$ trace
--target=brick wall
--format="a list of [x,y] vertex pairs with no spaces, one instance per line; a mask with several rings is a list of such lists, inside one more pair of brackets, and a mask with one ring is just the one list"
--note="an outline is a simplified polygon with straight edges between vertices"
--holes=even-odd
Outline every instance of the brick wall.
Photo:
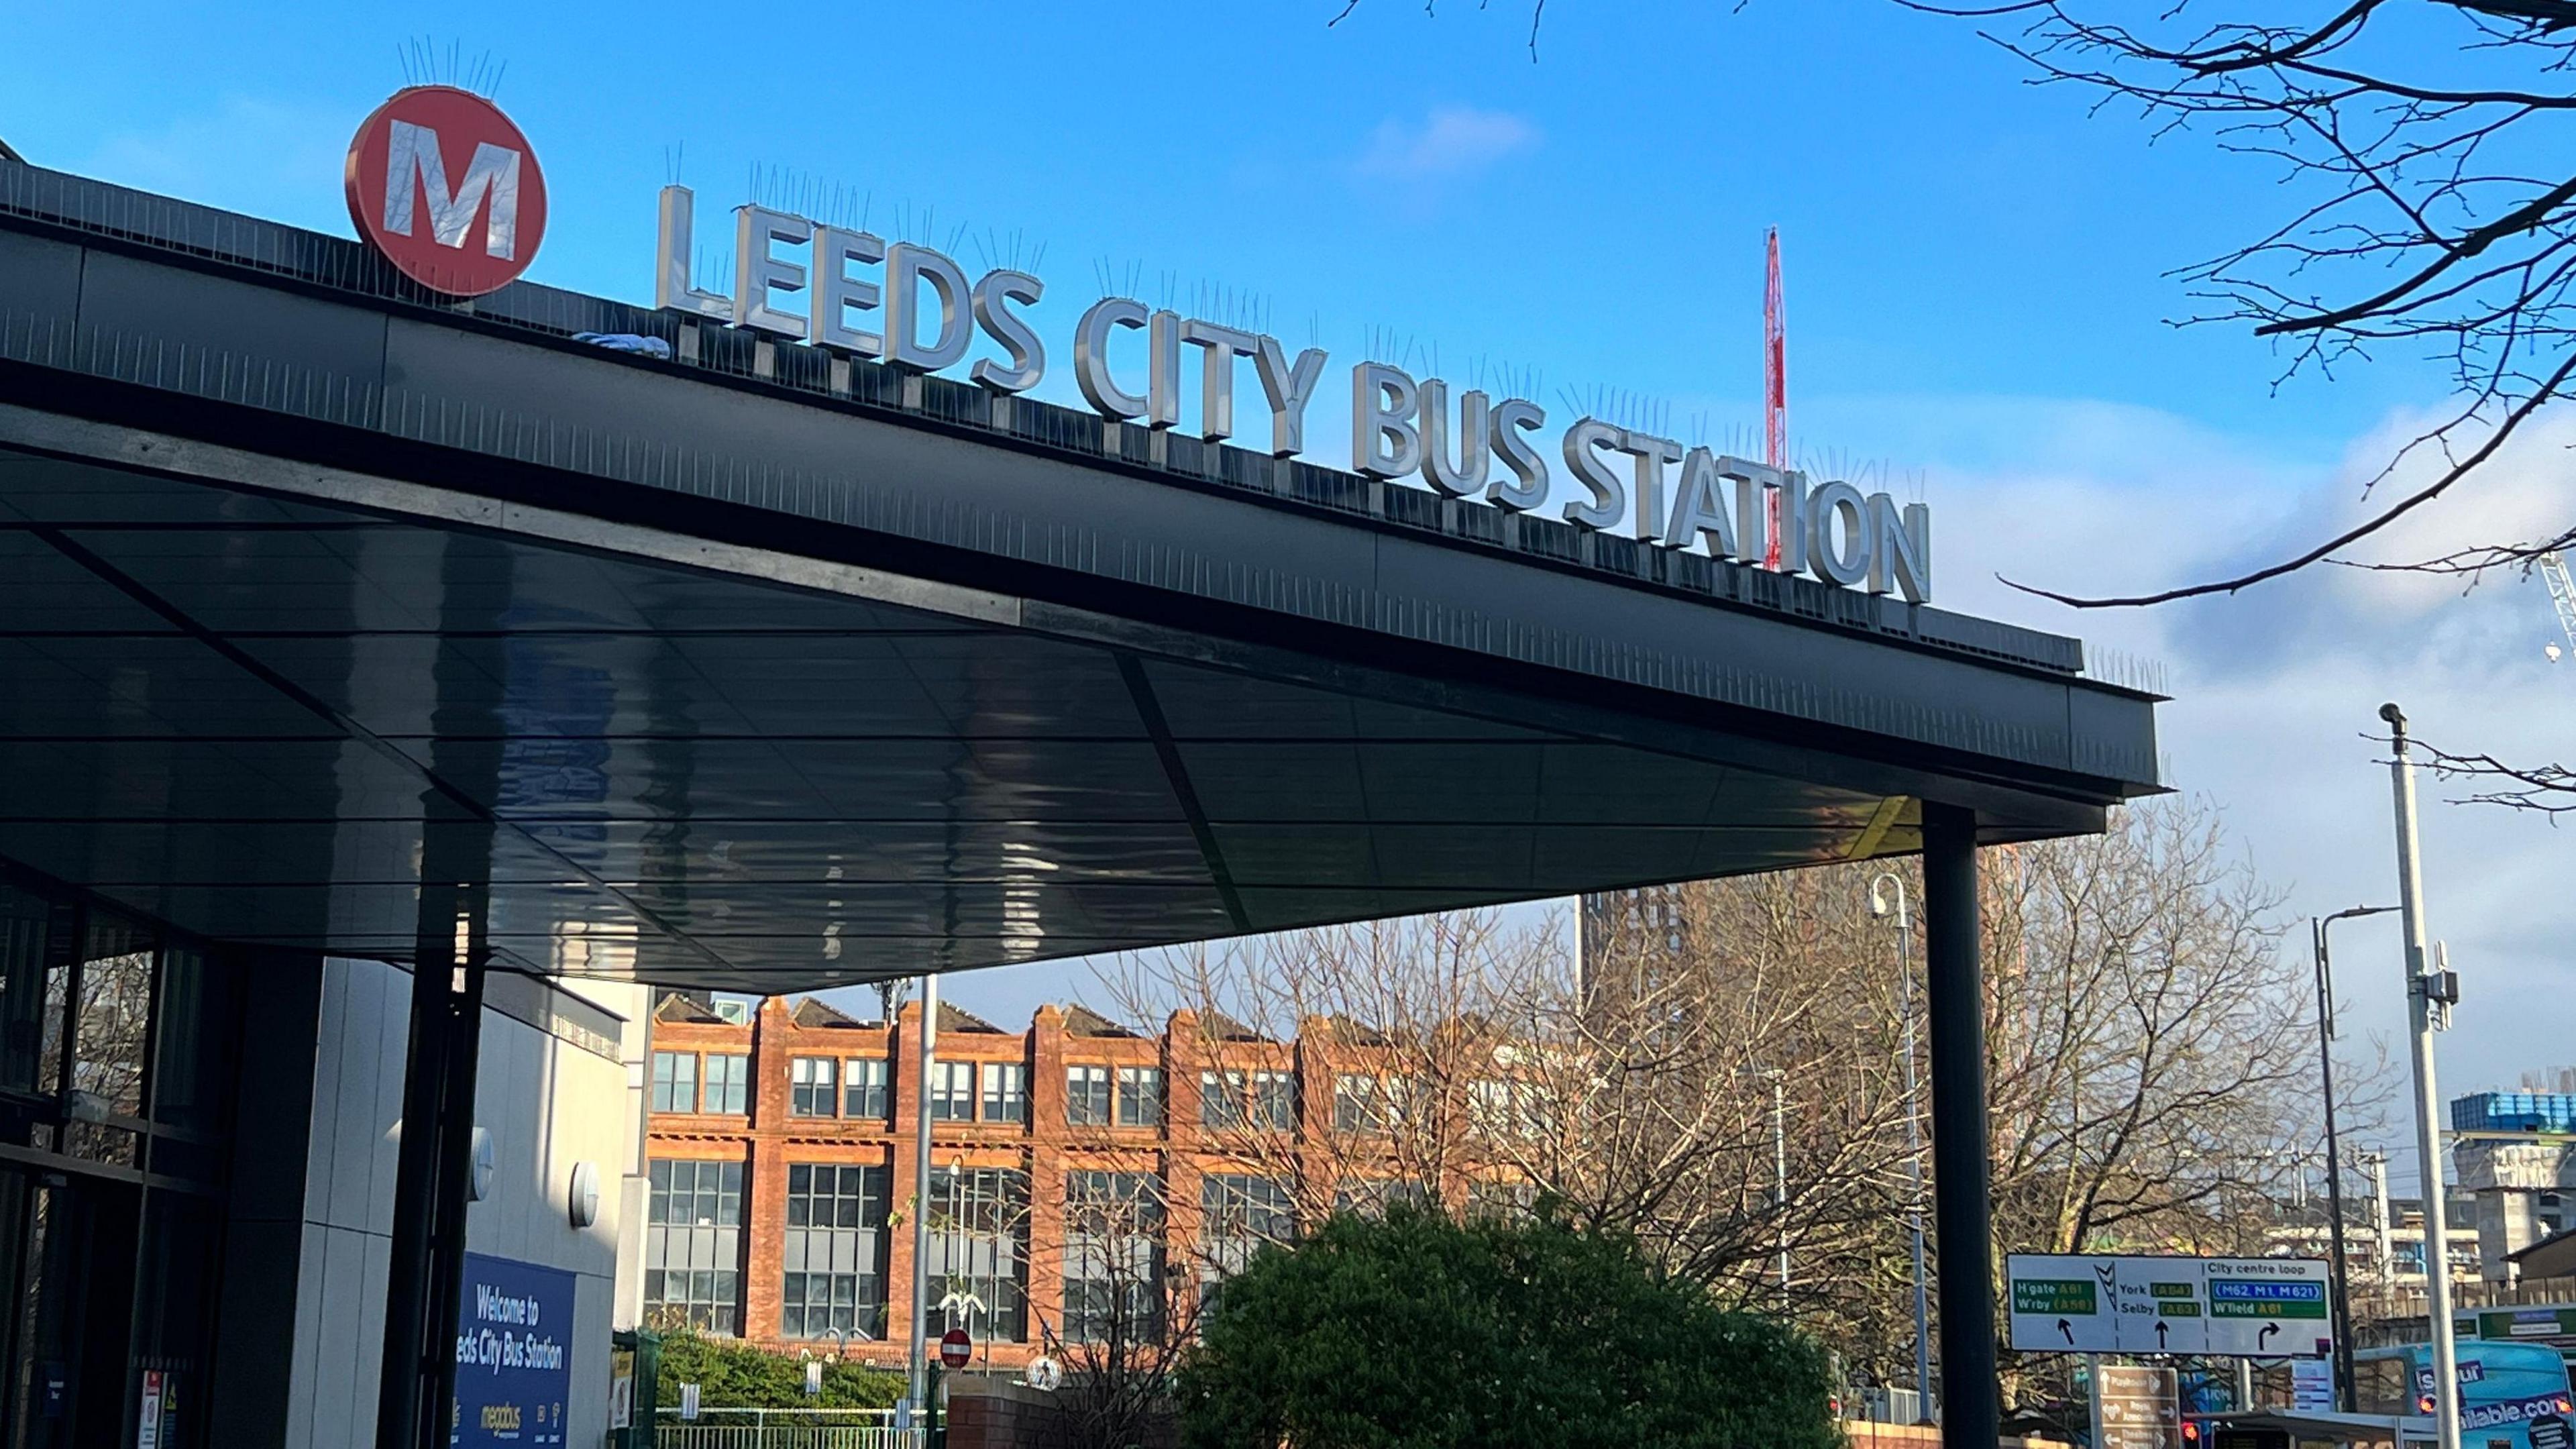
[[[1198,1234],[1203,1173],[1212,1169],[1284,1176],[1293,1162],[1302,1208],[1331,1203],[1338,1150],[1318,1150],[1331,1132],[1335,1073],[1384,1065],[1384,1049],[1354,1044],[1329,1021],[1308,1021],[1296,1042],[1264,1041],[1180,1010],[1154,1035],[1117,1032],[1085,1013],[1046,1006],[1023,1031],[1002,1031],[946,1009],[935,1055],[944,1062],[1020,1064],[1027,1071],[1027,1120],[1007,1123],[943,1122],[933,1128],[934,1165],[1024,1169],[1029,1179],[1028,1342],[977,1344],[977,1363],[1016,1368],[1039,1354],[1044,1331],[1061,1323],[1064,1183],[1068,1172],[1094,1169],[1160,1177],[1175,1242],[1191,1242]],[[653,1022],[655,1052],[746,1054],[750,1078],[746,1113],[656,1112],[650,1117],[648,1151],[654,1159],[724,1160],[746,1163],[741,1329],[753,1341],[780,1343],[788,1170],[796,1164],[864,1165],[889,1169],[885,1339],[850,1346],[852,1357],[899,1365],[912,1330],[910,1296],[920,1033],[919,1003],[904,1005],[893,1024],[855,1021],[814,1003],[771,997],[745,1025],[706,1019],[684,1001],[666,1001]],[[1292,1137],[1268,1138],[1258,1161],[1235,1155],[1251,1150],[1242,1129],[1219,1133],[1201,1126],[1201,1071],[1292,1071],[1297,1083],[1300,1123]],[[1074,1065],[1119,1067],[1153,1067],[1164,1073],[1165,1114],[1158,1128],[1066,1123],[1066,1068]],[[809,1055],[838,1061],[834,1116],[793,1115],[790,1063]],[[850,1061],[888,1062],[889,1113],[863,1120],[837,1115]],[[1464,1199],[1462,1180],[1436,1185],[1452,1203]]]

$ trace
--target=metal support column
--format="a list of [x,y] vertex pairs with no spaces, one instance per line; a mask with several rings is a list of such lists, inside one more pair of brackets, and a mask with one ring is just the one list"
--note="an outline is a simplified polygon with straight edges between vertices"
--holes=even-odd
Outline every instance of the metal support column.
[[1992,1291],[1989,1134],[1985,1070],[1984,1015],[1975,817],[1970,810],[1927,802],[1923,804],[1924,870],[1923,928],[1926,959],[1934,1190],[1942,1397],[1941,1443],[1948,1449],[1990,1449],[1998,1440],[2000,1413]]
[[459,1318],[484,974],[479,940],[468,938],[483,914],[465,889],[423,890],[422,923],[412,976],[410,1026],[389,1262],[376,1449],[438,1449],[447,1442],[455,1379],[456,1330]]

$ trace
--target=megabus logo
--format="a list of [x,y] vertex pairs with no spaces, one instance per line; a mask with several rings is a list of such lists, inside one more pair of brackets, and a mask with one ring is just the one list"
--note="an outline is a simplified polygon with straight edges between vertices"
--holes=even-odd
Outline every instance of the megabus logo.
[[493,291],[524,274],[542,239],[546,216],[546,188],[533,150],[517,126],[488,99],[452,86],[420,86],[401,90],[363,122],[351,144],[345,167],[346,200],[358,232],[407,277],[434,292],[451,297],[472,297]]

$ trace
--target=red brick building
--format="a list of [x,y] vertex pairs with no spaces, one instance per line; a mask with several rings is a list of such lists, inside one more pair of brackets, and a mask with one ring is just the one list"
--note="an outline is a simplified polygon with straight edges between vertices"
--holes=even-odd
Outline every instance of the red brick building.
[[[1009,1032],[943,1003],[934,1054],[929,1338],[961,1322],[977,1340],[979,1362],[1022,1364],[1052,1339],[1081,1338],[1104,1306],[1141,1240],[1086,1237],[1079,1205],[1135,1201],[1205,1275],[1238,1263],[1262,1237],[1288,1237],[1302,1203],[1430,1191],[1384,1165],[1363,1181],[1333,1181],[1400,1092],[1380,1043],[1347,1023],[1312,1022],[1296,1043],[1264,1039],[1230,1022],[1176,1012],[1157,1037],[1129,1030],[1078,1007],[1041,1007],[1026,1032]],[[899,1362],[910,1330],[919,1004],[904,1005],[894,1023],[857,1021],[816,1000],[767,999],[749,1022],[724,1022],[697,1000],[672,995],[655,1011],[644,1298],[648,1316],[776,1344],[830,1343],[844,1333],[858,1357]],[[1440,1194],[1454,1203],[1475,1195],[1461,1173]]]

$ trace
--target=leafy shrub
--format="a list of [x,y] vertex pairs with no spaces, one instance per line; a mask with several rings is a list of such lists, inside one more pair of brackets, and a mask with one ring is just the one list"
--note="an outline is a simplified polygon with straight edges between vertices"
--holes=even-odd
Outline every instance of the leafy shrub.
[[1629,1242],[1542,1219],[1520,1223],[1456,1223],[1436,1213],[1398,1205],[1379,1221],[1341,1214],[1296,1247],[1264,1249],[1225,1289],[1176,1385],[1183,1432],[1190,1449],[1661,1449],[1836,1449],[1844,1440],[1829,1410],[1831,1375],[1825,1354],[1783,1322],[1721,1310],[1699,1286],[1659,1275]]
[[821,1395],[810,1399],[804,1393],[804,1363],[796,1354],[768,1350],[738,1339],[710,1337],[687,1328],[665,1331],[662,1343],[658,1395],[664,1405],[679,1403],[679,1383],[697,1382],[703,1408],[888,1408],[905,1394],[904,1376],[856,1364],[825,1362]]

